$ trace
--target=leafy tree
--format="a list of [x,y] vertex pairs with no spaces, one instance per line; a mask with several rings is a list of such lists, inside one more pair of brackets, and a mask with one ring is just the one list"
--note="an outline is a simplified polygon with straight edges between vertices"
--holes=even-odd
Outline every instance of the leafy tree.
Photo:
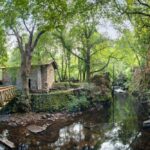
[[21,1],[15,0],[11,1],[2,1],[1,4],[1,15],[4,19],[3,23],[2,21],[4,27],[8,30],[9,34],[14,35],[16,39],[18,47],[20,51],[21,57],[21,73],[22,85],[23,85],[22,89],[25,101],[24,102],[25,108],[27,108],[26,111],[28,111],[30,107],[29,100],[30,100],[29,91],[29,83],[28,85],[30,71],[31,69],[31,63],[33,51],[34,51],[41,36],[48,30],[50,30],[61,25],[64,19],[64,12],[66,12],[66,1],[52,1],[44,0],[46,1],[32,0],[34,1],[26,0]]
[[134,28],[135,36],[137,41],[140,48],[140,52],[138,53],[141,53],[142,53],[142,51],[144,56],[146,52],[147,54],[147,63],[149,60],[149,54],[150,44],[149,46],[150,33],[149,29],[150,25],[149,20],[148,22],[150,15],[150,2],[147,0],[125,0],[127,1],[123,1],[123,3],[118,2],[120,1],[115,1],[116,3],[116,5],[120,13],[126,15],[132,24],[132,25]]

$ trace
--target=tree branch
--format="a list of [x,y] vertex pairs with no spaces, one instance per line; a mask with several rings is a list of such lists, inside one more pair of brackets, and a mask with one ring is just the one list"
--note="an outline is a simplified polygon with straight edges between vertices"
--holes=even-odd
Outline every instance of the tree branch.
[[32,46],[33,36],[35,26],[35,22],[32,28],[32,29],[29,34],[28,45],[26,46],[31,47]]
[[149,6],[148,4],[143,2],[140,0],[138,0],[139,4],[140,4],[149,8],[150,8],[150,4]]
[[125,13],[130,14],[141,15],[146,17],[150,17],[150,14],[138,11],[131,11],[129,12],[125,11]]
[[103,70],[108,66],[111,58],[111,56],[109,56],[109,57],[106,64],[101,68],[97,70],[90,72],[91,74],[102,71]]
[[15,27],[10,26],[10,27],[14,34],[17,40],[18,45],[21,52],[23,52],[24,51],[22,38],[19,34],[17,30],[18,29],[13,28]]
[[86,62],[86,60],[75,53],[71,51],[69,51],[69,52],[81,60],[85,62]]
[[128,39],[129,38],[126,38],[128,43],[130,47],[134,53],[138,62],[139,66],[141,65],[140,59],[137,53],[137,52]]
[[[114,0],[115,4],[117,8],[121,13],[122,14],[126,14],[124,13],[129,14],[134,14],[137,15],[135,14],[140,15],[147,17],[150,17],[150,14],[148,13],[143,12],[135,10],[136,11],[132,11],[122,10],[124,9],[120,6],[119,5],[116,1],[117,0]],[[150,5],[147,4],[142,2],[139,0],[137,1],[142,5],[144,5],[150,8]]]
[[68,47],[65,41],[63,36],[62,35],[61,31],[57,31],[61,34],[60,35],[56,34],[52,34],[55,36],[59,39],[63,47],[69,52],[76,57],[85,62],[86,60],[75,53]]
[[23,22],[24,25],[26,29],[29,33],[30,35],[31,33],[31,32],[27,26],[25,21],[24,18],[22,18]]
[[6,31],[5,30],[6,35],[11,36],[15,36],[15,34],[13,33],[9,33]]
[[[90,72],[91,74],[102,71],[103,70],[109,65],[111,59],[113,58],[118,60],[119,58],[117,58],[113,56],[112,57],[112,53],[108,58],[107,63],[101,68],[97,70]],[[120,59],[121,59],[122,58],[120,58]]]
[[35,20],[31,31],[33,33],[35,28],[36,22]]
[[33,51],[37,44],[40,38],[40,37],[47,31],[43,30],[39,32],[36,37],[31,47],[31,51]]
[[108,47],[104,47],[100,49],[99,49],[91,54],[91,56],[95,55],[96,53],[109,47],[111,46],[106,46]]

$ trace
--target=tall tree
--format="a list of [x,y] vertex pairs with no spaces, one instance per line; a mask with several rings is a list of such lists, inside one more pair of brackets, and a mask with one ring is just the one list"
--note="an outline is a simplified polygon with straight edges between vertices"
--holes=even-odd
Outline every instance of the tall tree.
[[23,103],[26,112],[30,110],[30,105],[29,84],[29,77],[31,69],[32,54],[36,47],[41,36],[47,31],[60,26],[62,23],[65,17],[66,9],[67,8],[66,1],[52,1],[44,0],[46,1],[32,0],[33,1],[27,0],[20,1],[16,0],[12,0],[14,1],[2,1],[1,4],[1,16],[4,18],[2,22],[4,27],[9,33],[10,34],[15,36],[19,50],[20,50],[21,58],[21,75],[22,83],[23,99]]

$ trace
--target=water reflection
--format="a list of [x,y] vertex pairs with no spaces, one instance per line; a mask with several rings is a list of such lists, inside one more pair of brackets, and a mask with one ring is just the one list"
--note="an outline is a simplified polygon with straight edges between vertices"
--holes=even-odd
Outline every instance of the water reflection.
[[119,134],[119,132],[121,129],[121,127],[116,124],[112,129],[112,130],[106,132],[105,135],[107,139],[104,143],[102,143],[100,150],[125,150],[130,146],[127,144],[124,145],[120,139],[118,138]]
[[58,140],[51,145],[53,149],[59,149],[59,148],[63,149],[64,145],[65,146],[64,150],[66,147],[69,148],[78,149],[86,147],[91,149],[93,148],[92,143],[93,140],[94,142],[95,136],[89,132],[89,136],[86,130],[88,129],[85,129],[83,124],[80,122],[76,122],[78,123],[73,123],[73,124],[64,128],[60,129],[59,133],[59,137]]
[[[105,127],[105,131],[103,135],[99,133],[103,132],[99,130],[89,128],[89,129],[79,122],[80,123],[75,123],[70,126],[64,128],[60,130],[59,135],[59,137],[57,141],[51,145],[53,149],[63,149],[64,146],[68,148],[69,149],[79,149],[79,150],[83,149],[92,150],[92,149],[99,150],[130,150],[129,145],[130,144],[124,144],[120,138],[119,139],[119,134],[122,129],[120,128],[122,127],[117,124],[109,130],[110,126],[110,123],[107,129]],[[104,124],[100,124],[101,129],[103,128]],[[133,137],[130,138],[130,139],[131,140]]]
[[58,139],[54,144],[58,146],[61,146],[65,144],[65,143],[69,143],[72,139],[77,142],[81,142],[80,141],[85,139],[85,137],[83,129],[83,125],[80,123],[74,123],[74,124],[68,127],[66,127],[60,130],[59,134],[59,138]]
[[[63,128],[59,129],[58,130],[55,126],[54,129],[50,129],[53,127],[48,128],[47,131],[40,134],[31,134],[24,138],[23,138],[22,134],[25,129],[16,129],[18,128],[13,129],[9,129],[10,133],[10,140],[20,139],[13,142],[18,143],[18,148],[16,149],[23,150],[52,150],[108,150],[130,150],[130,146],[132,142],[138,134],[137,129],[137,120],[134,105],[134,100],[126,98],[125,96],[121,99],[116,99],[115,104],[114,113],[115,119],[115,123],[113,123],[112,116],[108,117],[108,111],[104,110],[97,112],[90,112],[85,114],[79,118],[72,124]],[[52,139],[55,139],[53,143]],[[0,147],[2,149],[1,145]]]

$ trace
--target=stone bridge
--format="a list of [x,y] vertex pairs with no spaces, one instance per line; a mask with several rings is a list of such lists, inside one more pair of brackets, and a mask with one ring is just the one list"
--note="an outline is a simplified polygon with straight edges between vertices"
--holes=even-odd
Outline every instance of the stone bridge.
[[2,107],[3,106],[14,98],[16,94],[16,87],[14,86],[2,86],[4,87],[0,87],[0,107]]

